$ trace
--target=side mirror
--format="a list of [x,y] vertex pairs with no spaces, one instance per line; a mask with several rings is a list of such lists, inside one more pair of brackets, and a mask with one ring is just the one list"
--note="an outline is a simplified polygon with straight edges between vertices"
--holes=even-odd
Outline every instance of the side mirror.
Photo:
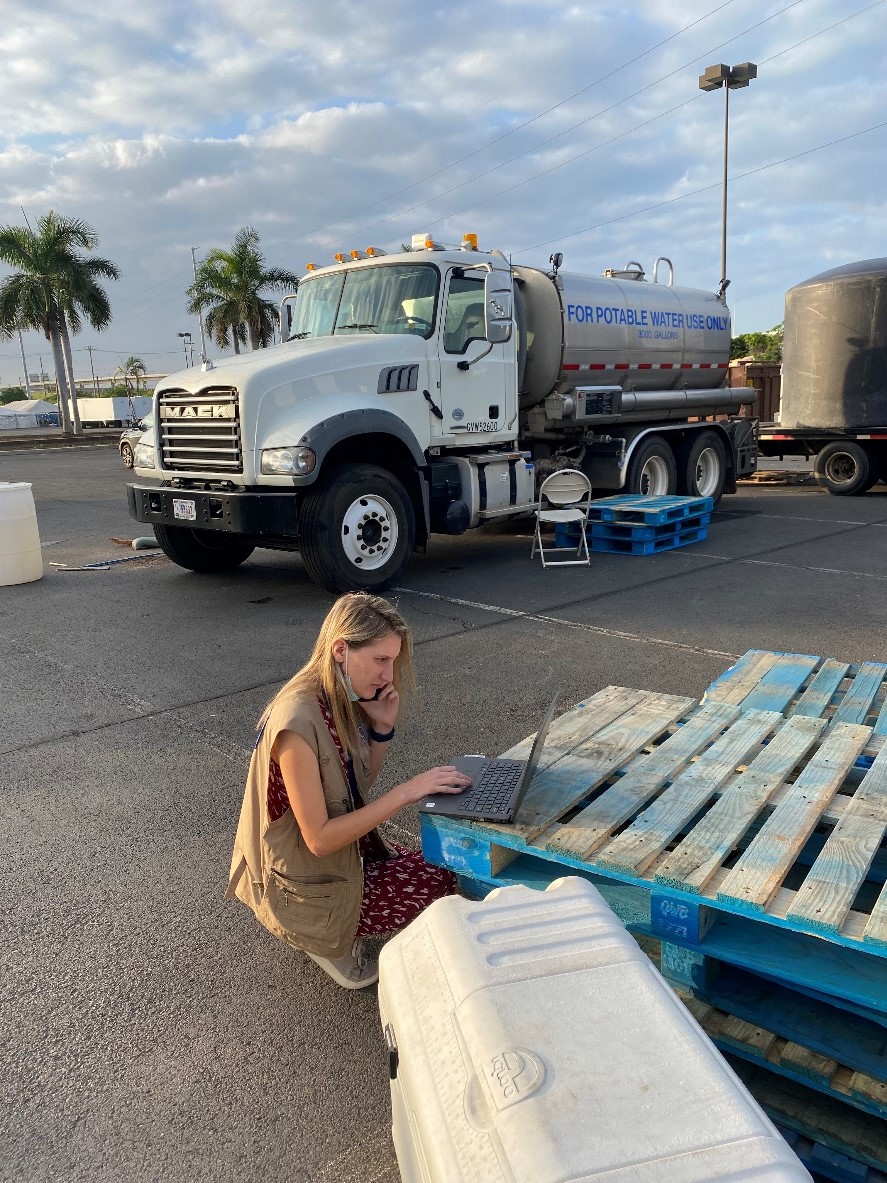
[[513,328],[513,294],[510,274],[499,271],[491,271],[485,277],[484,305],[485,319],[485,335],[490,344],[506,343],[510,340]]

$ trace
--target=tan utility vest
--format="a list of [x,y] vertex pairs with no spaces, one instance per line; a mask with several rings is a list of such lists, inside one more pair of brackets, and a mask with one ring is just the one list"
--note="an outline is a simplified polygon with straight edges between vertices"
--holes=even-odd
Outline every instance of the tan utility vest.
[[[284,695],[275,700],[252,755],[234,848],[226,898],[236,897],[252,909],[260,923],[277,937],[300,949],[332,959],[350,954],[358,922],[363,892],[363,864],[357,842],[323,858],[312,854],[305,843],[291,808],[273,823],[268,818],[268,785],[272,747],[280,731],[291,731],[303,738],[318,758],[321,780],[329,818],[341,815],[352,809],[348,784],[338,751],[314,696]],[[352,755],[357,786],[364,799],[369,788],[369,748],[362,744],[359,752]]]

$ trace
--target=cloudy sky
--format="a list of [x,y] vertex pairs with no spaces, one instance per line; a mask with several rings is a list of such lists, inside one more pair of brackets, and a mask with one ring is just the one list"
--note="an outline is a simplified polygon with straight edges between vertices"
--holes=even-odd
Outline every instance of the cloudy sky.
[[[728,271],[736,332],[768,328],[781,319],[786,288],[829,267],[886,253],[885,152],[887,145],[887,0],[499,0],[418,5],[411,1],[147,0],[111,7],[106,0],[4,0],[0,44],[0,224],[20,224],[52,209],[90,222],[123,275],[109,286],[115,320],[101,335],[87,329],[75,339],[75,372],[88,376],[90,344],[98,371],[108,373],[130,354],[142,356],[153,373],[180,368],[179,331],[199,332],[185,312],[192,253],[230,244],[239,226],[257,228],[269,262],[301,272],[308,261],[325,262],[340,248],[395,247],[417,229],[454,242],[469,230],[524,263],[546,266],[552,251],[563,251],[565,269],[599,274],[605,267],[672,258],[677,284],[715,289],[720,267],[723,92],[703,94],[696,80],[707,64],[755,61],[759,79],[731,95]],[[0,342],[0,385],[17,383],[22,369],[16,342]],[[51,368],[49,347],[34,333],[24,336],[30,369]]]

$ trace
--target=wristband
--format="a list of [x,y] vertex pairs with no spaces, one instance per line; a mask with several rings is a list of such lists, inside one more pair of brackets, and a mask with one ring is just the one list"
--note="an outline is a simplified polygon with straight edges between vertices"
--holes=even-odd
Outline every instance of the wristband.
[[385,733],[380,733],[370,726],[368,730],[369,738],[373,741],[379,743],[384,743],[392,740],[395,734],[395,730],[392,726],[391,730]]

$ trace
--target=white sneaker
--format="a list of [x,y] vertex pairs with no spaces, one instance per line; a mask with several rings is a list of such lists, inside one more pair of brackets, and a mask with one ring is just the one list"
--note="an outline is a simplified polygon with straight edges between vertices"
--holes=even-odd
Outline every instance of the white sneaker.
[[343,988],[351,990],[361,989],[376,983],[379,977],[378,960],[363,957],[359,944],[355,947],[357,951],[350,956],[336,959],[328,959],[307,952],[307,955]]

